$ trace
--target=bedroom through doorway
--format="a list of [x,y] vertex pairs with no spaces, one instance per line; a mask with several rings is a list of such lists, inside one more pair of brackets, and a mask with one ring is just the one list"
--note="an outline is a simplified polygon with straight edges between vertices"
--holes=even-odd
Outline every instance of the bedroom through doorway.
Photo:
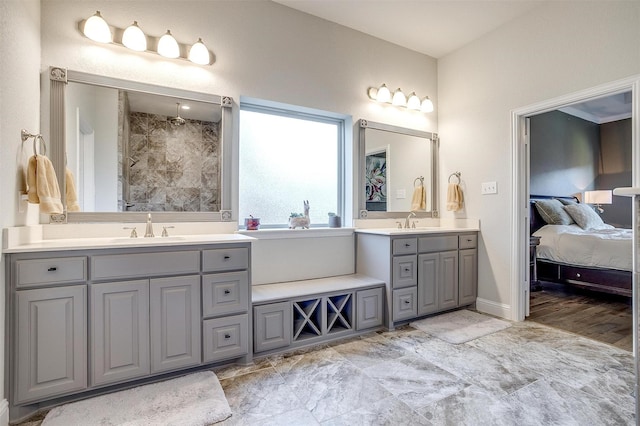
[[628,90],[602,96],[597,96],[528,117],[529,163],[528,193],[530,210],[529,239],[530,270],[529,313],[527,320],[561,329],[630,351],[633,347],[632,273],[632,206],[630,198],[613,196],[613,188],[633,186],[632,147],[632,92]]

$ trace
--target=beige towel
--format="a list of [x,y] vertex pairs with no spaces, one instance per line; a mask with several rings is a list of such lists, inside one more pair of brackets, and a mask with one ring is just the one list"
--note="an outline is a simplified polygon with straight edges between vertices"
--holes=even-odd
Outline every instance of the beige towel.
[[36,204],[40,204],[40,212],[47,214],[58,214],[63,213],[63,209],[59,187],[55,171],[51,162],[46,156],[40,155],[33,156],[29,159],[27,175],[28,191],[28,202]]
[[413,194],[411,206],[412,211],[422,210],[426,210],[426,188],[422,185],[417,186],[419,187],[415,187]]
[[448,187],[447,196],[447,211],[457,211],[462,209],[464,199],[463,198],[463,194],[459,184],[455,183],[449,183]]
[[80,211],[80,207],[78,203],[75,181],[74,175],[70,169],[66,168],[65,174],[66,198],[67,211],[71,212]]

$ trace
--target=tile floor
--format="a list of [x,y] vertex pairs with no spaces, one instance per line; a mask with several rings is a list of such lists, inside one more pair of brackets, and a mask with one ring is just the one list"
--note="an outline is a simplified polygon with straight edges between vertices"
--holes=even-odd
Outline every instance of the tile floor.
[[[379,332],[307,350],[259,359],[251,367],[234,366],[216,370],[234,415],[220,425],[444,425],[518,425],[635,425],[634,400],[631,395],[634,379],[632,353],[622,349],[533,322],[512,323],[510,328],[461,344],[453,345],[408,326],[389,332]],[[44,414],[21,424],[21,426],[39,426]]]
[[251,367],[230,367],[216,371],[234,414],[224,425],[549,425],[635,425],[634,400],[631,395],[634,379],[632,354],[627,351],[573,334],[531,322],[521,322],[501,331],[458,345],[450,344],[408,326],[391,332],[379,332],[309,350],[259,359]]

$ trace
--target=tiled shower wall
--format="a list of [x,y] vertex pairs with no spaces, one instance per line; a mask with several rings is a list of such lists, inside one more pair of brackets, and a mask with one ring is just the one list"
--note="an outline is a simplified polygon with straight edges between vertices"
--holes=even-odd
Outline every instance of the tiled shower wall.
[[220,123],[192,120],[187,119],[185,124],[177,126],[167,121],[170,117],[137,112],[130,112],[129,117],[129,128],[128,149],[123,160],[123,176],[125,205],[129,206],[126,211],[219,211],[220,207],[219,195],[220,179],[220,140],[219,135]]

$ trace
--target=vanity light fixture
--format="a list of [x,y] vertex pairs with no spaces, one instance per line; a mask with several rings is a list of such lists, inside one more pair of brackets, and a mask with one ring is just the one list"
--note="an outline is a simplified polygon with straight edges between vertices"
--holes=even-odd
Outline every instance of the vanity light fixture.
[[101,15],[100,11],[96,11],[96,13],[85,21],[82,30],[83,34],[87,37],[97,42],[104,43],[112,43],[112,34],[110,29],[107,23]]
[[395,106],[402,107],[413,110],[425,112],[432,112],[434,108],[432,101],[430,100],[428,96],[421,100],[419,96],[415,92],[411,92],[408,98],[399,87],[392,95],[386,84],[382,84],[379,88],[371,87],[368,90],[368,95],[370,99],[382,103],[389,103]]
[[126,47],[134,51],[156,53],[166,58],[187,60],[200,65],[211,65],[213,61],[213,55],[200,38],[192,45],[186,45],[178,43],[169,30],[160,37],[146,35],[140,28],[136,20],[125,29],[111,26],[103,19],[98,10],[94,15],[78,23],[78,28],[83,35],[92,40],[103,43],[109,43]]
[[122,41],[123,45],[133,50],[138,51],[145,51],[147,48],[147,42],[146,37],[144,33],[138,25],[137,21],[134,21],[133,24],[126,28],[124,32],[122,37]]

